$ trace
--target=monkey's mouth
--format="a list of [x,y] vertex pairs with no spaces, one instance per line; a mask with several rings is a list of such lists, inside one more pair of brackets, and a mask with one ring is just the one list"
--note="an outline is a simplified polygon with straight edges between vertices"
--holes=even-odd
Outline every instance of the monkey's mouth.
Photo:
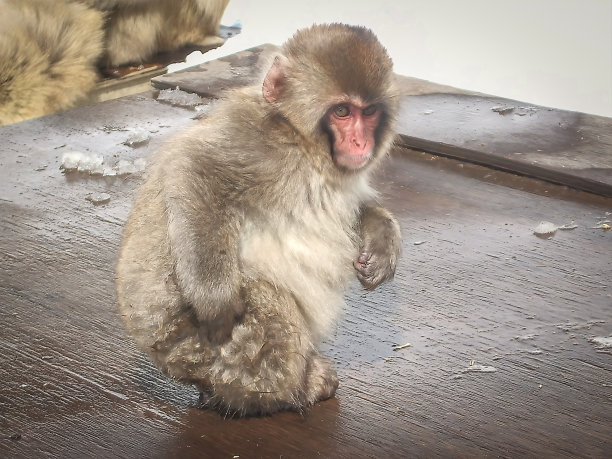
[[337,155],[334,157],[335,163],[339,166],[352,170],[358,169],[364,166],[369,160],[371,156],[370,152],[361,155],[347,154]]

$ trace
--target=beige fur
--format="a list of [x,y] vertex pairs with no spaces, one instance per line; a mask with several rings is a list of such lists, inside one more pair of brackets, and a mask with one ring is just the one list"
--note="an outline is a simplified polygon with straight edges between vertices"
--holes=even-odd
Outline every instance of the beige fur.
[[157,52],[175,49],[188,44],[203,45],[208,37],[217,35],[220,21],[228,0],[109,0],[0,0],[0,125],[49,114],[72,107],[94,87],[99,77],[97,65],[118,65],[143,62]]
[[[393,277],[401,240],[398,222],[387,210],[370,204],[375,194],[369,184],[369,175],[391,147],[397,103],[390,60],[372,33],[362,28],[339,25],[317,26],[299,33],[283,47],[284,58],[275,60],[262,86],[235,91],[205,120],[175,137],[157,153],[125,228],[117,272],[117,287],[120,311],[136,342],[165,374],[184,382],[193,383],[209,397],[207,404],[230,414],[266,414],[282,409],[300,410],[334,394],[338,381],[330,362],[316,350],[321,339],[328,335],[341,310],[345,286],[355,274],[368,290]],[[344,170],[335,163],[330,134],[324,127],[330,101],[314,107],[311,102],[322,95],[332,100],[361,89],[351,100],[374,101],[382,111],[370,160],[358,170]],[[352,65],[344,70],[336,69],[337,55]],[[382,63],[375,70],[365,66],[377,60]],[[320,43],[316,48],[309,47],[313,40]],[[355,77],[346,81],[348,71]],[[328,77],[322,86],[321,74]]]
[[183,0],[179,2],[171,0],[87,0],[96,5],[110,7],[111,14],[106,29],[107,33],[105,62],[112,66],[142,62],[157,52],[175,49],[188,44],[195,45],[205,44],[207,38],[217,35],[221,18],[229,0]]
[[0,0],[0,124],[6,124],[51,113],[71,107],[93,87],[97,79],[95,64],[103,50],[103,14],[81,4],[43,0]]

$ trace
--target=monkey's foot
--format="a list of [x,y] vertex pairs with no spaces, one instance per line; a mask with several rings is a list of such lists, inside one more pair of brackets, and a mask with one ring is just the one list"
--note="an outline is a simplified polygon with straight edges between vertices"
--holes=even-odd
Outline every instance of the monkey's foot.
[[336,370],[334,369],[330,360],[319,355],[314,355],[309,364],[307,372],[306,395],[306,400],[309,405],[313,404],[321,400],[325,400],[333,397],[338,386],[338,380]]

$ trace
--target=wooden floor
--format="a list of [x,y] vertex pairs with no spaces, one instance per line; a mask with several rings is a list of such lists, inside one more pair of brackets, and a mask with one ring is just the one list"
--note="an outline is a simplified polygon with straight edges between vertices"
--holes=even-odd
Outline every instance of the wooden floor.
[[[116,309],[113,279],[120,234],[141,176],[99,177],[60,171],[62,153],[73,150],[103,155],[106,163],[146,157],[177,129],[193,123],[198,112],[157,102],[150,92],[0,128],[0,457],[201,457],[222,458],[319,457],[342,458],[367,457],[611,457],[612,434],[612,232],[594,228],[612,212],[612,199],[468,163],[405,149],[396,149],[376,179],[383,204],[395,211],[403,227],[403,254],[395,281],[374,292],[363,292],[355,282],[347,296],[348,307],[335,333],[322,348],[336,363],[341,383],[336,398],[317,405],[305,414],[282,413],[266,418],[224,419],[215,412],[198,409],[196,390],[174,384],[159,374],[125,333]],[[542,219],[562,225],[573,221],[579,227],[539,239],[532,231]],[[136,148],[123,144],[137,130],[148,133],[150,141]],[[111,195],[107,204],[95,205],[85,198],[100,191]],[[394,345],[410,345],[394,352]]]

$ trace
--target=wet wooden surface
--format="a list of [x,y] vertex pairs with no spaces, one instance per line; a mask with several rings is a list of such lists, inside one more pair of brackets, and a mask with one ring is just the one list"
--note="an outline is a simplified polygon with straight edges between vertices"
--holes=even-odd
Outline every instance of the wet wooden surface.
[[[396,213],[403,227],[404,247],[395,282],[367,294],[355,283],[347,294],[347,309],[333,336],[323,344],[324,352],[335,361],[341,382],[335,399],[318,404],[305,414],[281,413],[267,418],[224,419],[215,412],[197,409],[197,392],[163,378],[136,347],[123,328],[116,309],[113,279],[120,234],[141,176],[99,177],[60,171],[62,153],[73,150],[102,155],[106,163],[144,158],[175,130],[193,123],[199,112],[158,102],[149,94],[142,94],[0,128],[0,457],[284,457],[608,457],[612,448],[612,348],[599,344],[612,338],[612,232],[593,228],[612,211],[612,199],[420,152],[397,149],[376,178],[382,202]],[[538,239],[531,231],[542,220],[579,225],[575,230],[558,232],[550,239]],[[123,144],[136,131],[149,133],[150,141],[136,148]],[[110,202],[96,206],[85,198],[98,191],[110,194]],[[393,345],[412,345],[394,352]]]
[[[518,101],[464,91],[400,75],[398,82],[403,96],[398,126],[399,143],[406,147],[499,168],[606,196],[612,197],[612,118],[591,115],[539,106]],[[152,80],[155,87],[161,89],[176,87],[208,97],[219,97],[230,87],[249,84],[261,78],[278,47],[266,44],[180,72],[157,77]]]

